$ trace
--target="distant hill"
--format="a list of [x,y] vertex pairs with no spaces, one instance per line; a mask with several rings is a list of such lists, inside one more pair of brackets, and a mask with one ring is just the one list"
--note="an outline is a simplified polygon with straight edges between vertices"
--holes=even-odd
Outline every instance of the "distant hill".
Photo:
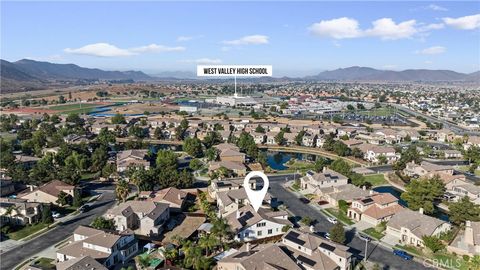
[[477,81],[479,76],[479,72],[468,74],[460,73],[448,70],[438,70],[416,69],[412,69],[400,71],[383,70],[379,70],[367,67],[363,67],[353,66],[355,67],[343,68],[319,73],[318,75],[305,77],[308,80],[327,80],[350,81],[354,80],[357,81],[423,81],[427,82],[440,81]]
[[51,84],[63,81],[77,83],[81,84],[82,81],[129,81],[147,81],[154,80],[154,78],[140,71],[106,71],[99,69],[84,68],[74,64],[58,64],[25,59],[14,62],[9,62],[1,59],[1,87],[3,92],[12,92],[20,90],[32,90],[46,88]]

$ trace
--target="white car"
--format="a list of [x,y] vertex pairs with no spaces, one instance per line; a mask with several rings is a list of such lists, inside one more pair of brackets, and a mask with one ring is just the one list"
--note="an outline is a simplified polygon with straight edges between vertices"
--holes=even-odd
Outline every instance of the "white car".
[[338,224],[336,223],[338,222],[336,218],[331,217],[327,217],[327,219],[330,223],[334,224]]
[[358,234],[358,237],[362,240],[368,242],[372,241],[371,240],[371,238],[363,234]]
[[52,212],[52,217],[55,218],[59,218],[61,216],[60,213],[54,212]]

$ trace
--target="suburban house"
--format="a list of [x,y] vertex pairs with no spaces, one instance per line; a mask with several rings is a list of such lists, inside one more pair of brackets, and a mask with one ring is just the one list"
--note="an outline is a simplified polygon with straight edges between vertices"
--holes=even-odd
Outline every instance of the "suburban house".
[[223,167],[230,171],[231,171],[237,176],[245,176],[247,171],[247,167],[242,163],[234,161],[220,161],[216,162],[210,162],[210,164],[208,170],[210,174],[214,171],[215,171]]
[[24,155],[15,155],[15,162],[22,165],[24,168],[31,169],[40,159],[40,158],[32,156]]
[[57,250],[57,261],[62,262],[81,258],[88,256],[94,259],[108,268],[112,267],[117,264],[125,262],[131,259],[138,251],[138,243],[133,234],[124,234],[120,235],[84,226],[80,226],[73,232],[73,241],[71,241],[65,246]]
[[266,135],[264,133],[254,132],[250,132],[250,135],[252,135],[256,144],[263,144],[265,141]]
[[313,171],[308,171],[305,176],[300,179],[301,188],[308,191],[312,193],[317,193],[318,189],[337,186],[346,185],[348,182],[348,178],[345,176],[326,167],[324,167],[322,173],[317,173]]
[[364,144],[357,146],[364,154],[364,159],[372,163],[381,163],[381,156],[385,157],[386,163],[391,164],[398,160],[400,158],[400,154],[396,154],[395,148],[387,146],[383,146],[367,144]]
[[264,142],[268,145],[277,145],[276,140],[275,142],[275,137],[277,136],[279,132],[267,132],[266,135],[266,142]]
[[[226,191],[218,192],[217,195],[217,202],[218,214],[220,217],[224,217],[236,211],[245,205],[249,205],[250,203],[248,197],[244,188],[243,188]],[[267,192],[264,198],[263,203],[270,206],[272,200],[272,196]]]
[[59,180],[53,180],[37,188],[30,187],[31,191],[24,194],[21,194],[17,197],[28,200],[30,202],[50,203],[57,204],[58,197],[61,192],[63,192],[73,197],[74,193],[75,187],[67,184]]
[[443,150],[444,158],[449,159],[458,159],[463,158],[463,156],[461,152],[457,150]]
[[161,233],[163,229],[163,224],[170,218],[170,212],[168,204],[149,201],[126,201],[108,210],[105,215],[105,218],[114,220],[117,231],[121,232],[127,230],[132,230],[139,235],[150,236],[157,235]]
[[480,187],[468,181],[464,178],[456,178],[451,181],[445,185],[446,189],[446,193],[454,196],[450,199],[453,201],[457,201],[466,196],[474,203],[480,205]]
[[473,146],[476,147],[480,147],[480,136],[469,136],[468,140],[467,141],[463,146],[464,150],[468,150],[469,148]]
[[418,211],[413,211],[408,209],[404,209],[393,216],[387,223],[386,234],[390,237],[396,238],[402,244],[412,245],[422,247],[424,246],[422,238],[424,236],[438,236],[442,233],[448,232],[451,228],[451,226],[448,222],[432,217],[423,214],[423,208]]
[[30,202],[24,199],[0,198],[0,219],[2,224],[24,225],[33,224],[39,221],[41,218],[42,203]]
[[140,192],[139,197],[141,199],[147,199],[145,200],[161,203],[168,204],[170,212],[182,212],[182,211],[186,205],[188,198],[188,193],[184,191],[178,189],[174,187],[169,187],[171,188],[167,188],[157,191],[144,191]]
[[65,261],[56,263],[56,269],[59,270],[79,270],[87,268],[89,270],[108,270],[108,268],[103,265],[90,256],[81,256],[83,257],[79,257]]
[[130,166],[138,167],[142,167],[148,170],[150,166],[150,162],[146,160],[145,159],[146,156],[148,152],[148,150],[138,149],[133,149],[131,150],[127,150],[118,152],[117,155],[117,172],[123,172],[127,170]]
[[[211,198],[217,199],[217,193],[232,190],[239,189],[243,186],[244,180],[244,178],[234,178],[234,179],[212,180],[210,185],[208,188],[208,192]],[[257,185],[257,180],[255,179],[251,179],[250,182],[250,187],[252,190],[256,189]]]
[[407,163],[405,168],[404,171],[405,175],[413,177],[420,177],[429,174],[441,173],[451,175],[453,175],[454,171],[453,167],[444,165],[439,165],[425,161],[423,161],[419,164],[417,164],[413,161]]
[[244,163],[245,161],[245,154],[241,152],[240,152],[238,147],[232,144],[227,143],[223,143],[218,145],[214,146],[219,152],[219,157],[221,161],[228,161],[233,162]]
[[288,218],[288,213],[284,211],[274,211],[261,207],[256,212],[251,205],[246,205],[238,210],[224,217],[234,233],[235,231],[235,240],[240,241],[247,241],[245,242],[278,236],[283,234],[282,228],[286,225],[292,225]]
[[374,226],[378,225],[382,222],[390,220],[396,213],[403,210],[402,206],[398,204],[398,199],[389,193],[376,193],[366,197],[353,200],[347,213],[348,217],[356,221],[364,221]]
[[333,206],[338,206],[338,202],[341,200],[345,201],[348,203],[352,203],[356,199],[362,198],[373,194],[373,191],[369,191],[364,187],[360,188],[351,184],[344,184],[346,185],[328,187],[319,189],[319,192],[317,192],[321,197],[321,198],[329,203]]
[[347,270],[352,269],[352,264],[353,254],[349,251],[349,247],[323,238],[311,233],[305,233],[291,228],[282,238],[281,245],[285,246],[288,250],[289,255],[294,258],[298,265],[302,266],[302,269],[311,270],[323,269],[327,270]]
[[317,136],[311,134],[305,133],[302,139],[302,145],[308,147],[314,147],[316,142]]
[[460,255],[470,255],[468,256],[476,255],[480,255],[480,222],[466,221],[465,227],[463,232],[458,233],[454,240],[450,244],[447,248],[448,251],[456,253]]
[[269,244],[252,245],[249,243],[245,243],[240,249],[230,253],[218,261],[217,266],[217,270],[247,270],[254,269],[277,270],[303,270],[279,245],[271,243]]

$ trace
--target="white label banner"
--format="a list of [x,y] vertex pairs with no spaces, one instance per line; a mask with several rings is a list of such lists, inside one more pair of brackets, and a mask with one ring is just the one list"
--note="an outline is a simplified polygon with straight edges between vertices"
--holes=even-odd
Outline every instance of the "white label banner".
[[272,65],[197,65],[197,76],[202,77],[259,77],[272,76]]

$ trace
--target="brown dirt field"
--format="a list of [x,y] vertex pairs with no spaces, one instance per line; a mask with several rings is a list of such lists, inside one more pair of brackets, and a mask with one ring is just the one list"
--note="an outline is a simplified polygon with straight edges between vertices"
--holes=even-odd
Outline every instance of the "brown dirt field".
[[54,114],[60,112],[58,111],[40,108],[19,108],[17,109],[12,109],[4,110],[5,112],[12,113],[31,114],[35,114],[39,113],[44,114],[42,113]]

